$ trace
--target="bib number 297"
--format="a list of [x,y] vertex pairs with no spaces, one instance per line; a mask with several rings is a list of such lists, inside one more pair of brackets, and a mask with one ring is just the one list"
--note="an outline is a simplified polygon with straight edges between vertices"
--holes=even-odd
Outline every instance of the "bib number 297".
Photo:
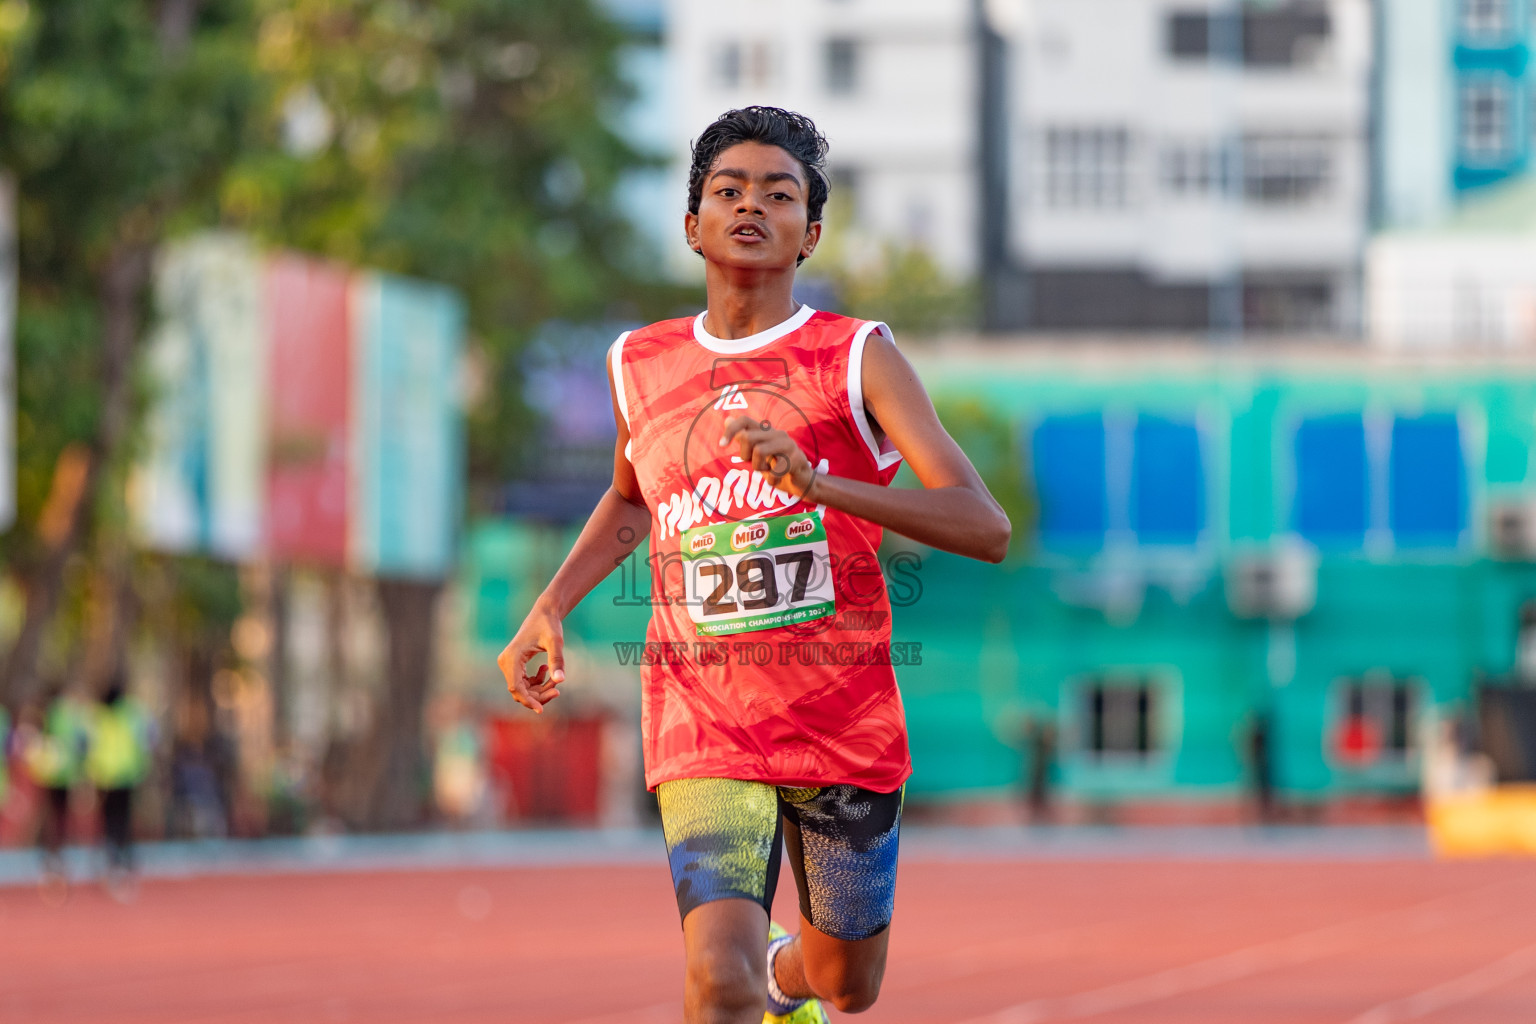
[[811,514],[701,527],[686,531],[681,538],[685,571],[686,601],[698,635],[709,636],[753,631],[802,622],[832,614],[835,609],[825,530],[819,518]]

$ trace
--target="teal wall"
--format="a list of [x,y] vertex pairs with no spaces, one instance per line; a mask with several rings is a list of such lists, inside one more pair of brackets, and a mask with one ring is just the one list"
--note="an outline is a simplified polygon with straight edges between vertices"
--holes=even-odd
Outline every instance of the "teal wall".
[[[1268,708],[1275,726],[1277,785],[1300,796],[1408,790],[1417,784],[1412,760],[1359,768],[1340,764],[1328,754],[1328,736],[1339,715],[1338,680],[1374,671],[1422,680],[1423,708],[1465,702],[1475,673],[1512,669],[1519,605],[1536,594],[1536,566],[1493,560],[1486,551],[1484,521],[1489,497],[1536,493],[1529,456],[1536,433],[1536,373],[1503,366],[1480,372],[1392,369],[1360,360],[1274,368],[1214,357],[1175,364],[1135,358],[1108,365],[1069,360],[944,360],[917,364],[938,405],[960,398],[981,402],[1016,431],[1026,460],[1034,430],[1047,416],[1103,413],[1124,423],[1143,413],[1195,421],[1199,428],[1205,526],[1196,539],[1184,544],[1140,544],[1124,530],[1113,530],[1100,545],[1051,545],[1028,524],[1016,527],[1017,551],[1004,566],[991,566],[922,548],[921,597],[895,612],[895,639],[922,643],[922,664],[899,669],[917,771],[909,790],[916,796],[984,791],[1017,785],[1024,763],[1019,734],[1025,717],[1051,720],[1061,735],[1056,777],[1063,790],[1083,800],[1228,798],[1244,784],[1243,732],[1256,708]],[[1362,544],[1319,545],[1316,606],[1292,625],[1238,619],[1228,608],[1222,574],[1233,554],[1292,539],[1295,430],[1309,416],[1363,412],[1380,437],[1396,416],[1454,412],[1461,427],[1467,530],[1449,542],[1413,545],[1375,528]],[[466,573],[479,645],[498,649],[577,532],[502,522],[481,524],[470,536]],[[1080,684],[1092,675],[1120,672],[1152,674],[1163,684],[1162,751],[1145,759],[1094,758],[1082,751]],[[643,639],[646,609],[623,596],[637,592],[616,573],[570,617],[568,633],[600,650],[613,640]]]

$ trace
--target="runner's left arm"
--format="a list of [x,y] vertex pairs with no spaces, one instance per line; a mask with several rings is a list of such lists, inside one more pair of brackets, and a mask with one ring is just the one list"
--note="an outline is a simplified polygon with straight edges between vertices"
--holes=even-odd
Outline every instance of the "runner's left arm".
[[728,420],[722,444],[735,442],[746,459],[773,484],[810,502],[824,505],[858,516],[928,546],[995,563],[1005,558],[1011,534],[1011,524],[964,452],[947,433],[913,367],[889,339],[875,331],[864,346],[862,369],[864,405],[923,485],[923,490],[898,489],[816,472],[796,443],[782,429],[762,429],[757,421],[744,415]]

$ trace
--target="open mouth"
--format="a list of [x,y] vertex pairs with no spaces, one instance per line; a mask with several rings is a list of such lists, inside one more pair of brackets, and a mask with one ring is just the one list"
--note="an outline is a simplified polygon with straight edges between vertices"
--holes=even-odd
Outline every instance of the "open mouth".
[[763,239],[766,237],[762,231],[754,226],[750,225],[744,225],[734,229],[730,234],[730,237],[743,240],[750,240],[754,241]]

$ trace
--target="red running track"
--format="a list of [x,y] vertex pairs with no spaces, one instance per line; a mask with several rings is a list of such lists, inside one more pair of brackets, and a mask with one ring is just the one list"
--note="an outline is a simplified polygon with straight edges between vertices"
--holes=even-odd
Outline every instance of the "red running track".
[[[1536,871],[1522,863],[1107,862],[903,863],[889,969],[881,1002],[860,1020],[873,1024],[1020,1024],[1083,1020],[1112,1024],[1235,1022],[1242,1024],[1529,1024],[1536,1019]],[[7,1024],[313,1022],[515,1022],[519,1024],[677,1024],[680,1018],[681,943],[665,867],[640,866],[279,875],[146,882],[132,905],[118,905],[88,886],[54,909],[26,888],[0,889],[0,1020]],[[793,918],[792,888],[779,890],[779,917]]]

